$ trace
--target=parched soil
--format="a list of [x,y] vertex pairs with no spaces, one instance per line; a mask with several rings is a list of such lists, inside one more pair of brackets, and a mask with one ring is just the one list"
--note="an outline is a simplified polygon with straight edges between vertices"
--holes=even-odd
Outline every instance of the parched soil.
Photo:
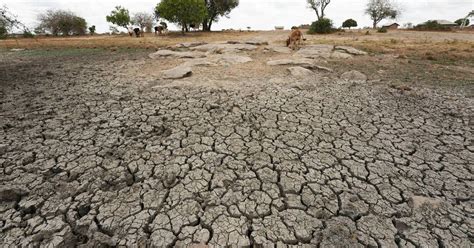
[[[473,121],[474,113],[472,60],[461,60],[450,63],[426,58],[374,52],[349,59],[315,59],[315,63],[333,70],[313,69],[311,76],[301,77],[290,76],[286,66],[267,66],[269,60],[293,58],[293,54],[282,54],[265,50],[265,46],[259,46],[258,50],[239,53],[252,58],[253,62],[205,67],[193,67],[193,76],[182,79],[162,79],[162,72],[189,60],[165,58],[149,59],[150,50],[132,49],[87,49],[0,51],[0,165],[0,238],[2,246],[115,247],[207,247],[262,247],[470,247],[474,245],[473,171],[474,151]],[[341,74],[355,69],[367,75],[368,81],[343,80]],[[285,34],[273,34],[272,45],[278,45]],[[307,44],[320,43],[310,39]]]

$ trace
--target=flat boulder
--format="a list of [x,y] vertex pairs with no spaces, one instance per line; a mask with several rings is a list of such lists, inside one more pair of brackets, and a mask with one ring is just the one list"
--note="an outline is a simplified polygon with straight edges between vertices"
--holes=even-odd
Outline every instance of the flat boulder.
[[188,66],[179,66],[168,70],[162,71],[163,75],[163,78],[168,79],[178,79],[188,77],[192,75],[192,68]]
[[329,58],[335,46],[331,45],[309,45],[311,46],[307,46],[303,47],[295,53],[295,56],[298,56],[306,58]]
[[205,67],[210,66],[217,66],[217,64],[213,62],[206,58],[199,58],[195,59],[192,59],[185,62],[182,66],[187,67],[201,66]]
[[254,45],[260,46],[261,45],[267,45],[269,44],[268,41],[266,41],[259,39],[250,39],[252,40],[248,40],[244,42],[245,44]]
[[196,52],[182,52],[167,50],[160,50],[156,52],[149,55],[150,59],[164,58],[162,57],[167,58],[169,57],[174,58],[201,58],[205,57],[205,54]]
[[341,80],[342,79],[349,82],[366,82],[368,78],[367,77],[366,75],[358,71],[354,70],[343,73],[341,76]]
[[278,53],[289,54],[293,51],[289,48],[287,47],[273,46],[269,46],[271,47],[266,47],[265,50],[268,51]]
[[213,61],[218,64],[228,65],[239,64],[245,63],[253,61],[250,57],[246,56],[242,56],[233,54],[221,54],[223,55],[218,55],[211,58],[212,60]]
[[189,48],[198,46],[208,44],[205,42],[188,42],[186,43],[181,43],[176,45],[175,47],[178,48]]
[[364,51],[359,50],[352,47],[346,46],[336,46],[335,49],[337,50],[341,50],[347,53],[354,55],[367,55],[368,53]]
[[303,58],[301,59],[288,59],[272,60],[267,62],[267,65],[272,66],[289,65],[293,66],[310,67],[314,66],[314,61],[309,59],[305,59]]
[[215,44],[207,44],[189,48],[194,51],[208,52],[219,53],[233,53],[245,51],[253,51],[258,49],[258,47],[254,45],[246,44],[224,44],[219,43]]
[[331,52],[330,58],[333,59],[351,59],[352,57],[353,56],[347,53],[336,51],[332,53]]
[[298,66],[294,67],[291,67],[287,69],[292,76],[300,78],[304,78],[309,77],[314,75],[314,74],[311,70]]

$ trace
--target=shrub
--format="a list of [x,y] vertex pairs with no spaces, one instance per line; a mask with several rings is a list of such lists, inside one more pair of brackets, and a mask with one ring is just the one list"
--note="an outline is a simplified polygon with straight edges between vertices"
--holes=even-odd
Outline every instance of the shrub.
[[440,24],[436,21],[428,21],[424,23],[416,26],[415,29],[415,30],[422,31],[447,31],[452,30],[448,27],[444,26]]
[[379,33],[387,33],[388,31],[388,29],[384,27],[381,28],[376,31]]
[[357,21],[356,21],[353,19],[349,19],[345,21],[344,21],[342,25],[343,28],[349,28],[349,29],[353,27],[357,27],[358,25]]
[[34,38],[35,36],[33,33],[28,30],[24,30],[23,35],[24,38]]
[[8,32],[7,28],[1,25],[0,26],[0,39],[6,39],[8,36]]
[[319,34],[327,34],[332,32],[333,30],[333,24],[332,20],[326,18],[322,18],[312,23],[308,32],[310,34],[318,33]]

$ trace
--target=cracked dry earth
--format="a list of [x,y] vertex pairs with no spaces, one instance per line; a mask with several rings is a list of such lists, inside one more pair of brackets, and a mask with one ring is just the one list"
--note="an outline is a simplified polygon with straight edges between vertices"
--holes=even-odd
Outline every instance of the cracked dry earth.
[[138,52],[134,54],[118,53],[79,57],[60,57],[48,60],[39,58],[22,59],[13,54],[1,65],[2,81],[0,124],[0,162],[2,166],[0,196],[0,238],[2,246],[43,247],[146,247],[222,247],[437,247],[472,247],[474,241],[473,172],[474,150],[472,130],[473,100],[452,91],[417,88],[410,92],[400,92],[380,82],[353,83],[345,82],[331,72],[319,72],[310,78],[296,79],[288,75],[284,66],[256,71],[270,55],[249,54],[256,61],[245,65],[197,69],[191,78],[173,81],[137,73],[148,68],[171,68],[147,58],[148,53]]

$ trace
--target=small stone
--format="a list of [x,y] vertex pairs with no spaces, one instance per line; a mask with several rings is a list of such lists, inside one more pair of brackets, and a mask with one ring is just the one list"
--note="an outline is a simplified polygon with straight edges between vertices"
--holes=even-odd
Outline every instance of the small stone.
[[13,186],[1,185],[0,188],[0,201],[4,201],[7,202],[11,201],[15,201],[19,200],[22,196],[24,196],[28,194],[28,191],[22,188]]
[[168,70],[163,71],[164,78],[167,79],[178,79],[182,78],[189,77],[192,75],[192,71],[191,67],[183,66],[179,66]]
[[0,156],[6,153],[8,149],[8,146],[5,144],[0,144]]
[[349,71],[341,75],[341,79],[351,82],[366,82],[367,80],[367,76],[364,74],[358,71],[354,70],[350,71]]

